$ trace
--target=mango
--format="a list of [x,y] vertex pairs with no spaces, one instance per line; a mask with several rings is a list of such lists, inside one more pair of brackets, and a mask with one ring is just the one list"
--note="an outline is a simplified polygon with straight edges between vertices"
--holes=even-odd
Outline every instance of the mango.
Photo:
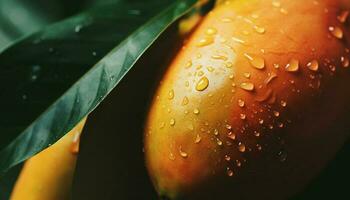
[[144,137],[144,146],[146,163],[150,176],[159,195],[165,199],[287,199],[301,191],[330,161],[348,137],[348,124],[350,93],[349,43],[350,39],[349,0],[231,0],[220,3],[206,15],[201,23],[186,41],[182,49],[173,59],[154,94],[145,126]]
[[79,139],[86,120],[84,118],[79,124],[57,142],[51,146],[28,160],[25,164],[16,183],[11,196],[10,200],[67,200],[71,199],[71,189],[76,163],[77,156],[79,149]]

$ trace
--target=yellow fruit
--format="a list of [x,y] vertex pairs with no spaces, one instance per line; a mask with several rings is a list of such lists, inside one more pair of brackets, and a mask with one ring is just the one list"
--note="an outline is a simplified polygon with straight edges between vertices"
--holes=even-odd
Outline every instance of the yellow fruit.
[[70,199],[70,193],[72,181],[75,169],[77,154],[79,150],[79,139],[86,120],[85,118],[74,128],[56,143],[30,159],[26,162],[22,170],[12,193],[11,200],[66,200]]
[[208,14],[170,65],[162,80],[151,106],[145,130],[145,153],[148,170],[159,195],[174,199],[284,199],[301,190],[326,164],[341,146],[347,137],[342,129],[346,123],[346,111],[349,107],[350,95],[349,41],[350,37],[348,13],[349,7],[341,0],[232,0],[220,4]]

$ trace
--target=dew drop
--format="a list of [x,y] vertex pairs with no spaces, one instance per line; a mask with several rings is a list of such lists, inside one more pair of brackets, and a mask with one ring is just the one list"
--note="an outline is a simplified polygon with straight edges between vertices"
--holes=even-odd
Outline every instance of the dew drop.
[[286,107],[287,106],[287,102],[283,100],[280,101],[282,102],[280,102],[282,107]]
[[193,111],[194,114],[198,115],[200,112],[198,108],[195,108]]
[[217,137],[216,141],[217,139],[217,145],[222,146],[223,142],[219,139]]
[[219,135],[219,131],[216,129],[214,129],[214,133],[213,131],[214,135],[218,136]]
[[245,82],[240,84],[241,89],[248,91],[253,91],[254,89],[254,84],[249,82]]
[[168,93],[168,99],[170,100],[174,99],[174,90],[170,90]]
[[259,137],[260,136],[260,132],[256,131],[254,131],[254,136]]
[[342,29],[336,26],[331,26],[330,25],[329,30],[333,36],[339,39],[342,39],[343,37],[343,33]]
[[285,68],[287,70],[285,71],[292,72],[297,72],[299,69],[299,61],[295,59],[291,59],[288,64],[287,64]]
[[194,143],[197,144],[201,142],[201,138],[199,134],[197,134],[196,138]]
[[259,121],[259,124],[263,124],[264,122],[264,120],[262,119],[257,120]]
[[234,175],[233,169],[232,171],[230,168],[227,168],[227,174],[230,178],[231,177]]
[[188,157],[188,153],[187,153],[181,149],[183,148],[181,146],[179,149],[180,156],[183,158],[187,158]]
[[337,18],[341,23],[345,23],[349,15],[349,11],[342,11],[337,17]]
[[241,44],[245,44],[245,41],[241,39],[234,37],[232,37],[232,39],[233,41]]
[[214,38],[210,37],[205,37],[207,38],[200,39],[197,44],[198,47],[202,47],[207,46],[213,43],[214,42]]
[[243,74],[245,78],[249,79],[251,76],[252,75],[248,72],[246,72]]
[[246,147],[243,143],[239,142],[238,146],[238,150],[243,153],[244,152],[246,151]]
[[314,60],[310,61],[307,65],[308,69],[312,70],[313,71],[318,71],[319,65],[318,61],[317,60]]
[[234,134],[234,133],[230,131],[227,135],[228,138],[232,140],[235,140],[236,138],[236,134]]
[[213,28],[208,28],[205,33],[208,35],[212,36],[213,35],[217,34],[217,29]]
[[212,55],[211,58],[218,60],[228,61],[226,60],[228,60],[227,56],[221,55]]
[[185,66],[185,68],[190,68],[192,65],[192,61],[188,61]]
[[260,70],[265,68],[265,60],[261,57],[256,56],[245,53],[244,55],[249,61],[251,65],[252,66],[257,69],[261,69]]
[[343,56],[342,55],[341,60],[342,66],[346,68],[349,67],[350,62],[348,58]]
[[287,152],[284,150],[280,150],[277,155],[279,160],[281,161],[279,162],[285,162],[287,159]]
[[186,105],[190,102],[189,101],[188,97],[185,96],[182,101],[182,105]]
[[196,86],[196,90],[199,91],[204,91],[209,85],[209,81],[207,77],[202,77],[198,82]]
[[174,126],[176,122],[175,123],[175,119],[172,118],[172,120],[171,118],[169,124],[172,126]]
[[243,100],[239,99],[238,102],[239,107],[243,107],[242,108],[245,106],[245,102]]
[[254,26],[254,30],[258,33],[260,34],[264,34],[266,31],[266,29],[262,27],[256,26]]

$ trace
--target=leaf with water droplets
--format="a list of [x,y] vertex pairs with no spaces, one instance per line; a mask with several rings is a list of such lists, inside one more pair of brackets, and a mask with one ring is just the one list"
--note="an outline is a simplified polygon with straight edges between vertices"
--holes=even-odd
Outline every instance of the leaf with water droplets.
[[[168,0],[159,1],[155,0],[144,1],[138,0],[133,1],[119,0],[117,1],[104,1],[97,6],[73,17],[47,27],[40,31],[19,41],[14,45],[1,53],[0,57],[2,80],[1,85],[6,86],[6,90],[1,91],[5,98],[1,98],[2,111],[0,145],[0,175],[12,167],[39,152],[54,143],[71,129],[84,117],[96,108],[128,72],[134,64],[167,27],[193,8],[197,0],[182,0],[178,1]],[[40,65],[40,70],[31,70],[34,65]]]

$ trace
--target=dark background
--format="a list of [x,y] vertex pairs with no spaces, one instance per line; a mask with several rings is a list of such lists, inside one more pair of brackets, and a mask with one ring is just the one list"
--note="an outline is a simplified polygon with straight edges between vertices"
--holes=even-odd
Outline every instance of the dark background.
[[[150,183],[143,163],[142,142],[142,128],[147,106],[160,70],[164,62],[147,54],[155,55],[165,50],[176,49],[171,43],[177,39],[174,34],[174,26],[151,49],[138,63],[129,74],[99,107],[90,116],[82,138],[81,151],[78,161],[76,175],[73,188],[73,194],[74,200],[113,199],[157,199]],[[0,0],[0,51],[18,39],[54,22],[67,17],[96,4],[99,0]],[[350,176],[350,142],[348,142],[324,171],[302,192],[294,197],[293,200],[306,199],[350,199],[350,195],[348,191]],[[14,181],[20,165],[7,174],[0,182],[0,199],[6,199],[5,193],[11,189],[4,184],[10,185]],[[278,188],[270,188],[272,192]],[[172,51],[167,51],[170,56]]]

